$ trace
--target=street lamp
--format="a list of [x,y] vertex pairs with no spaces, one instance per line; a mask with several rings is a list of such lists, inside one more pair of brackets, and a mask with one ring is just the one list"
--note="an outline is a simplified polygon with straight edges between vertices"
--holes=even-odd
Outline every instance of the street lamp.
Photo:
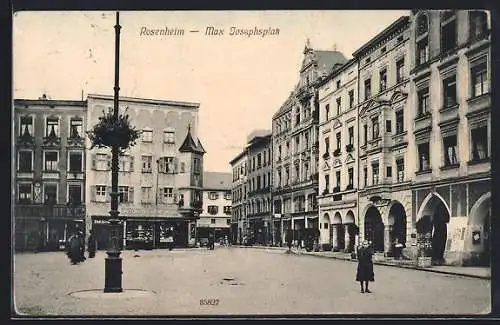
[[[105,260],[105,285],[104,292],[122,292],[122,260],[120,256],[119,236],[118,231],[120,224],[118,217],[119,213],[118,208],[118,167],[119,145],[116,138],[111,149],[112,153],[111,180],[112,185],[111,196],[110,224],[111,226],[111,247],[106,253],[108,255]],[[118,122],[119,108],[119,63],[120,37],[119,12],[116,12],[115,39],[115,74],[114,97],[114,103],[113,118]]]

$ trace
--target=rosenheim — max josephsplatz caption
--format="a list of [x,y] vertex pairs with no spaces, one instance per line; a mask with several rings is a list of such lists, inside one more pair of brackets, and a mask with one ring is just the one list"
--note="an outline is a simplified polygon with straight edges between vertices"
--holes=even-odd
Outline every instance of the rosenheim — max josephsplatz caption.
[[250,28],[243,28],[231,27],[228,29],[209,26],[202,30],[196,29],[187,30],[175,27],[173,28],[166,27],[162,28],[149,28],[142,25],[140,32],[140,36],[182,36],[188,33],[194,33],[192,34],[200,33],[207,36],[233,36],[256,37],[278,36],[280,32],[280,28],[274,28],[270,27],[266,28],[260,28],[256,27]]

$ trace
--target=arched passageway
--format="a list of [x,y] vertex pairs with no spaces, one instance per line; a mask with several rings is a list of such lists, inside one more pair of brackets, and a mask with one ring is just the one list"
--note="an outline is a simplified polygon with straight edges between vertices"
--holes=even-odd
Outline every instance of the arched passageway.
[[354,214],[351,210],[349,210],[346,215],[344,222],[345,240],[345,246],[344,251],[347,252],[353,252],[354,250],[355,242],[356,230]]
[[333,250],[336,251],[342,250],[345,248],[344,229],[342,225],[342,220],[341,216],[339,212],[336,212],[333,219],[332,224],[331,231],[331,235],[333,246]]
[[372,242],[372,247],[375,252],[384,252],[384,225],[379,210],[374,206],[370,206],[366,212],[364,220],[364,239]]
[[477,200],[471,209],[469,216],[466,239],[465,243],[463,261],[464,265],[485,266],[490,266],[490,254],[491,248],[490,244],[491,220],[491,193],[486,193]]
[[399,202],[395,202],[391,207],[389,211],[389,216],[388,221],[391,226],[390,237],[391,244],[397,238],[404,246],[406,242],[407,231],[407,227],[406,223],[407,221],[406,212],[403,205]]

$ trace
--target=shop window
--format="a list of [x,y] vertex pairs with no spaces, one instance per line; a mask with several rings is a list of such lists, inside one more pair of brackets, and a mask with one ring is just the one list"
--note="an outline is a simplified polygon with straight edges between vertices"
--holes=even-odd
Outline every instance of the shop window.
[[489,157],[488,146],[488,131],[487,126],[483,126],[471,130],[472,153],[472,161],[476,161],[485,159]]

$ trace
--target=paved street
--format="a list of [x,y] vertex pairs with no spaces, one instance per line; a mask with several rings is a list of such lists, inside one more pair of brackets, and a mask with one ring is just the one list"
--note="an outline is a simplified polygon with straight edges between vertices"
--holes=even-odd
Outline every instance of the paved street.
[[[28,253],[15,255],[14,293],[17,310],[26,314],[61,315],[119,315],[266,314],[472,314],[489,312],[490,300],[490,281],[379,265],[375,266],[375,282],[371,287],[373,294],[361,294],[355,281],[356,263],[339,260],[320,258],[304,255],[289,255],[280,250],[250,249],[217,247],[214,251],[200,249],[167,251],[163,250],[134,252],[130,251],[123,252],[123,285],[125,292],[121,294],[104,294],[91,291],[75,296],[70,293],[81,290],[102,289],[104,285],[104,252],[98,252],[95,259],[89,259],[81,265],[71,265],[63,252],[34,254]],[[200,299],[218,299],[218,305],[200,305]],[[127,289],[141,289],[146,291],[129,291]]]

